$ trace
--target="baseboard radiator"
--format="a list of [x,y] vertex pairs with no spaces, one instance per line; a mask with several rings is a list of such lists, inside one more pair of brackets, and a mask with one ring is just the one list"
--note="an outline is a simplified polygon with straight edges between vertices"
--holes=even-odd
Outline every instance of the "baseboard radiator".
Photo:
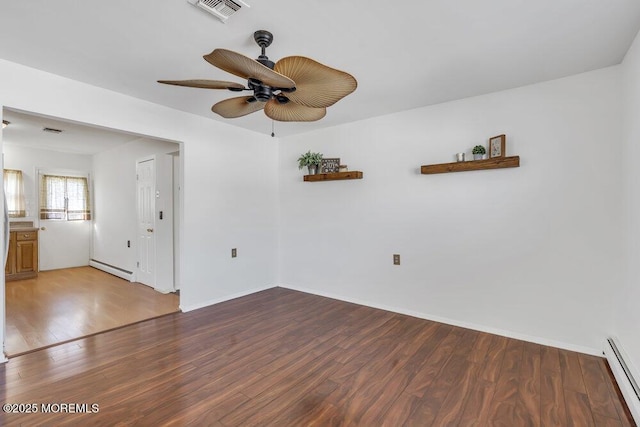
[[639,378],[635,378],[633,373],[625,360],[624,352],[616,339],[608,337],[604,352],[615,378],[636,423],[640,425],[640,388],[638,384]]
[[108,273],[129,281],[131,282],[135,281],[135,276],[133,272],[125,270],[115,266],[101,262],[94,259],[91,259],[89,263],[90,266]]

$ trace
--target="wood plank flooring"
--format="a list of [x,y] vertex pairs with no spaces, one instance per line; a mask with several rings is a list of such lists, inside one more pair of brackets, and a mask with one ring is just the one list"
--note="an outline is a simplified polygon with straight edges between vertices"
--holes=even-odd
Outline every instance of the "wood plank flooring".
[[179,311],[179,296],[172,294],[164,295],[140,283],[132,283],[91,267],[73,268],[40,272],[37,278],[6,282],[6,327],[5,350],[10,357],[37,349],[155,317]]
[[[198,310],[169,315],[17,357],[0,367],[0,400],[4,404],[36,404],[37,414],[0,413],[0,425],[249,426],[634,426],[604,359],[433,322],[280,288],[275,288]],[[93,413],[60,413],[61,406],[42,407],[41,404],[88,404],[72,409],[99,409]],[[58,413],[43,413],[42,409],[57,409]]]

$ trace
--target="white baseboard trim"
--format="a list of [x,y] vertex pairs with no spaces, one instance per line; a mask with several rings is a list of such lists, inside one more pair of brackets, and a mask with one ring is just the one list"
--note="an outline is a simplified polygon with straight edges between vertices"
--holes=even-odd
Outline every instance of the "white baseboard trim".
[[173,289],[169,289],[153,288],[156,291],[162,294],[167,294],[171,293],[176,291]]
[[135,274],[132,272],[101,262],[97,260],[91,259],[89,262],[89,266],[100,270],[121,278],[127,280],[131,282],[135,282]]
[[305,288],[286,285],[278,285],[281,287],[330,298],[384,310],[392,312],[460,327],[493,334],[534,343],[563,349],[576,352],[602,357],[602,350],[600,349],[577,345],[567,343],[544,338],[486,326],[469,322],[460,321],[444,317],[403,309],[382,304],[378,304],[356,298],[350,298],[335,294],[323,292]]
[[203,308],[220,303],[252,294],[276,287],[278,287],[274,285],[270,285],[262,287],[256,288],[238,293],[199,303],[185,306],[180,303],[180,308],[182,312],[187,312]]
[[[618,357],[615,353],[608,341],[606,341],[604,347],[604,353],[612,372],[621,391],[628,407],[636,423],[640,425],[640,396],[638,396],[631,383]],[[612,338],[618,351],[620,354],[623,360],[630,360],[628,356],[625,354],[624,349],[616,338]],[[636,372],[630,372],[632,377],[637,380],[639,378]],[[627,369],[632,369],[632,367],[627,366]]]

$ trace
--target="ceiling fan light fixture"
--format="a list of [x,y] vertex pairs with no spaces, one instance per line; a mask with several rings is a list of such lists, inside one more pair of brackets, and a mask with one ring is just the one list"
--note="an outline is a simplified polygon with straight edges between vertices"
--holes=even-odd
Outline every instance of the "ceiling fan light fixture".
[[186,0],[190,3],[204,10],[219,19],[221,22],[226,23],[227,19],[239,11],[243,7],[249,8],[250,5],[241,0]]

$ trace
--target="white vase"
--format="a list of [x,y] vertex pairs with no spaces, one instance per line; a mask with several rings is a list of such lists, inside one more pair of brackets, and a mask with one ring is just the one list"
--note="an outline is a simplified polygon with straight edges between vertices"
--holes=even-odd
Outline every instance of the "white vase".
[[474,158],[474,160],[482,160],[484,156],[483,154],[473,154]]

